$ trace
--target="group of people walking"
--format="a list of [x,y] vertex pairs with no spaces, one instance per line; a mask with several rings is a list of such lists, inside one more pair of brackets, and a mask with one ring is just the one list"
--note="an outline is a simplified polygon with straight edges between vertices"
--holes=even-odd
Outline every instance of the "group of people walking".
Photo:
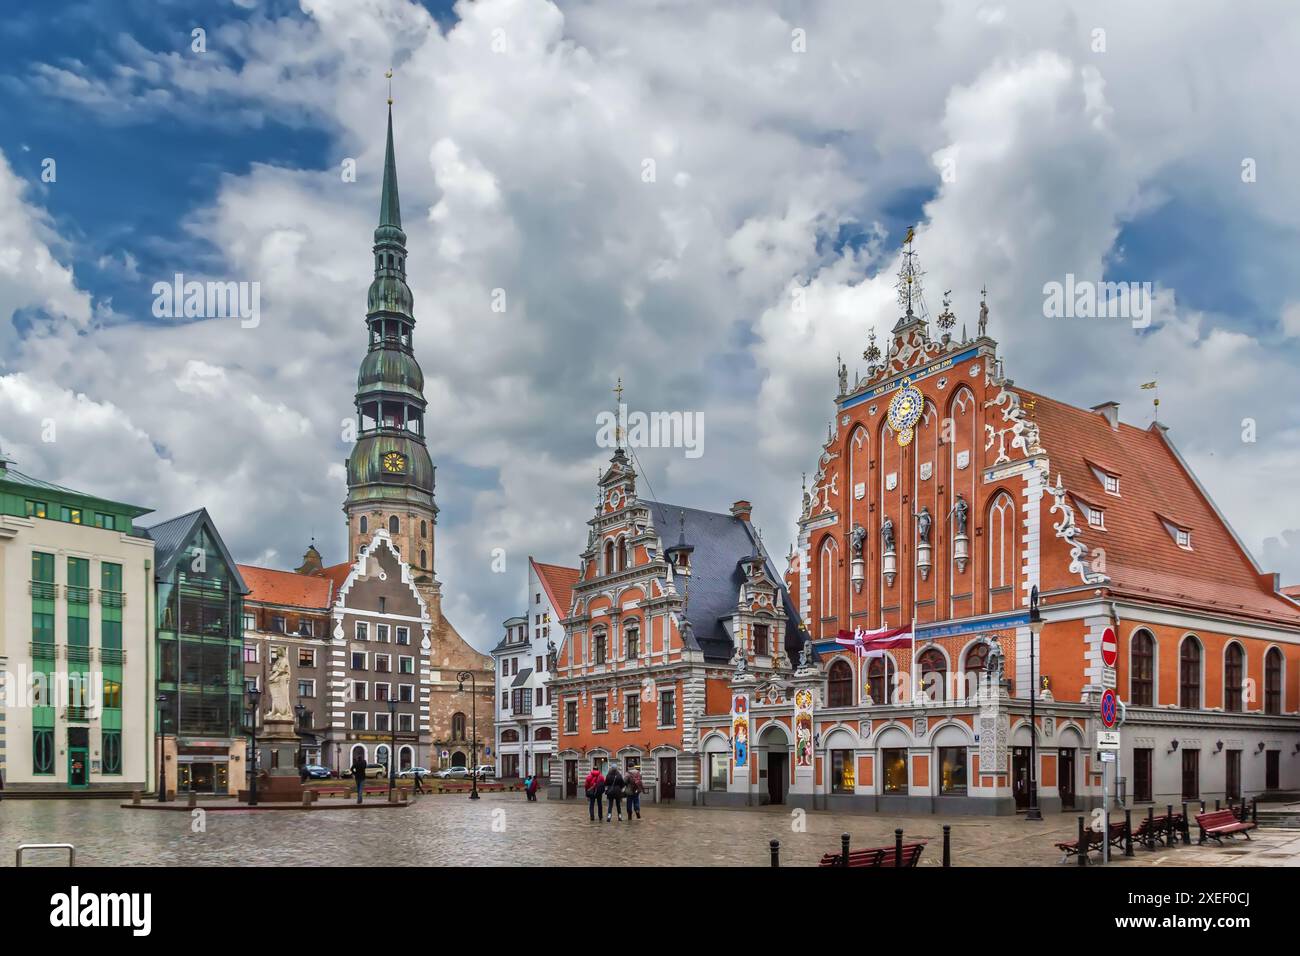
[[[619,820],[623,819],[624,803],[626,799],[627,820],[632,821],[634,812],[637,819],[641,819],[640,804],[640,795],[646,791],[639,769],[629,768],[625,774],[619,770],[618,765],[614,764],[609,767],[608,773],[604,773],[595,765],[584,780],[585,794],[589,802],[589,817],[592,822],[600,821],[611,822],[616,814]],[[607,809],[602,805],[607,803]]]

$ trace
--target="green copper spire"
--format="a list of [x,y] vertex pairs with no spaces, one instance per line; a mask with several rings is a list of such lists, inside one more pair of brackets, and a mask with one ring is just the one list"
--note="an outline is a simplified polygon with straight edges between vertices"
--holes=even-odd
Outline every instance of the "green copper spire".
[[386,152],[383,179],[379,225],[401,228],[401,221],[393,135],[391,99],[388,112]]

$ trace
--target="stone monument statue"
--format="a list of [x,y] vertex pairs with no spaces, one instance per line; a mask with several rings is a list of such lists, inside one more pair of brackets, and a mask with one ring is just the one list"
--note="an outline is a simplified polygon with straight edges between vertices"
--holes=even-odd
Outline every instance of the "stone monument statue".
[[891,553],[895,551],[895,540],[893,523],[891,517],[885,516],[882,523],[881,530],[885,551]]
[[850,544],[853,557],[860,558],[867,533],[865,528],[860,525],[855,523],[850,534]]
[[932,517],[927,507],[923,507],[918,517],[918,531],[920,543],[926,545],[930,544],[930,535],[932,524]]
[[271,667],[267,682],[270,698],[270,708],[265,716],[268,721],[284,720],[293,721],[294,715],[290,699],[289,687],[291,678],[290,667],[286,654],[281,653],[275,660]]
[[956,518],[958,535],[967,535],[969,505],[963,497],[959,495],[956,503],[954,507],[954,511]]

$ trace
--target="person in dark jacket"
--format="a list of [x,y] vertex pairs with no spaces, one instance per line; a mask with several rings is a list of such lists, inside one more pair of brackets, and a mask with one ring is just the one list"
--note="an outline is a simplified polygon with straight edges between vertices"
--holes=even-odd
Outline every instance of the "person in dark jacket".
[[584,781],[585,793],[589,801],[589,817],[592,822],[603,822],[602,800],[606,787],[606,779],[597,766],[593,764],[592,768]]
[[640,804],[640,794],[646,791],[639,769],[631,768],[626,775],[626,788],[628,820],[630,823],[634,810],[637,818],[641,819]]
[[606,822],[611,822],[617,810],[618,821],[622,821],[623,808],[622,803],[626,787],[626,781],[616,765],[613,765],[606,777],[606,792],[608,799],[607,807]]
[[350,769],[352,774],[356,782],[357,788],[357,803],[361,805],[363,798],[366,769],[367,765],[364,757],[358,750]]
[[540,775],[535,773],[531,777],[527,789],[528,799],[533,802],[537,802],[537,791],[539,790],[541,781]]

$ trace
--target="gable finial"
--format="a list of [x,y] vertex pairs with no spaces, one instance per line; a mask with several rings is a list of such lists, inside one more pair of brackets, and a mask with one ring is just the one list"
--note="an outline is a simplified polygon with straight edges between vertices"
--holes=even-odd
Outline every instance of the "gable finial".
[[388,93],[387,102],[390,107],[394,101],[392,95],[392,83],[393,71],[391,67],[386,71],[385,76],[388,81]]

